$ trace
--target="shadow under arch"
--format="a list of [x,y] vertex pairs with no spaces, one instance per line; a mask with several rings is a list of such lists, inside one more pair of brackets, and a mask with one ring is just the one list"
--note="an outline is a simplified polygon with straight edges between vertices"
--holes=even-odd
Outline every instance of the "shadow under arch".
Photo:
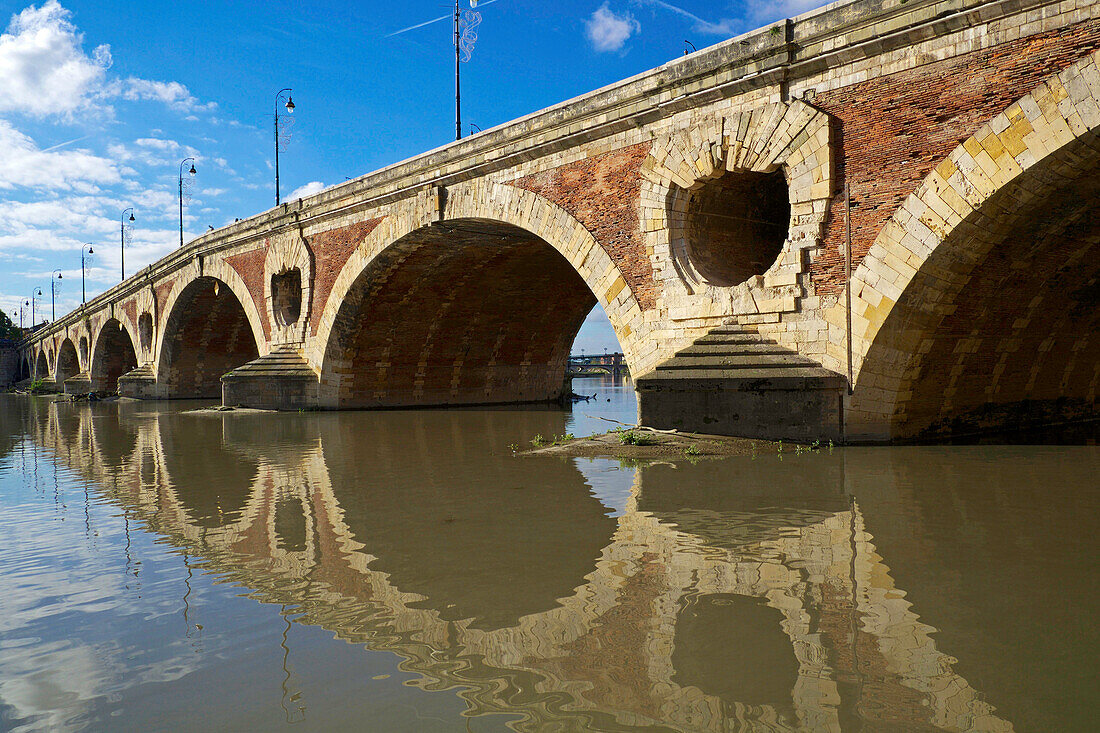
[[90,371],[90,375],[93,387],[99,390],[113,392],[117,390],[119,377],[137,367],[136,353],[131,335],[120,320],[111,318],[99,329],[93,350]]
[[534,402],[556,400],[565,388],[565,371],[572,342],[584,319],[597,301],[583,279],[559,252],[540,238],[518,227],[493,221],[466,219],[417,229],[391,244],[359,275],[338,312],[324,359],[323,374],[331,382],[336,407],[377,407]]
[[938,166],[885,226],[853,277],[852,290],[858,325],[853,340],[858,371],[848,420],[850,437],[874,439],[912,439],[1042,425],[1095,416],[1100,340],[1093,336],[1100,318],[1100,126],[1061,118],[1073,105],[1056,104],[1050,114],[1034,112],[1061,101],[1088,104],[1089,100],[1067,98],[1076,76],[1096,72],[1096,53],[1055,76],[985,125]]
[[218,398],[221,394],[221,375],[259,356],[258,346],[252,325],[244,307],[232,289],[222,279],[202,275],[186,285],[172,304],[160,344],[157,375],[158,390],[163,398]]
[[[645,344],[650,328],[639,301],[616,261],[576,218],[542,196],[511,185],[474,181],[445,191],[445,220],[433,222],[422,196],[410,201],[374,226],[347,259],[315,317],[316,340],[309,359],[320,368],[320,405],[324,407],[358,407],[539,402],[562,392],[557,360],[559,352],[567,352],[585,314],[598,302],[607,315],[632,373],[642,373],[655,365],[659,353]],[[364,333],[362,316],[377,320]],[[374,303],[384,306],[381,319],[375,319]],[[412,293],[400,293],[400,284],[415,286]],[[365,359],[381,357],[373,366]],[[540,329],[537,339],[529,329]]]
[[18,360],[17,372],[16,375],[15,382],[20,382],[30,378],[32,370],[32,366],[28,355],[22,354]]
[[38,351],[38,354],[35,360],[34,371],[33,375],[34,379],[46,379],[49,375],[49,368],[45,350],[43,349]]
[[80,364],[76,348],[71,339],[66,338],[62,343],[59,349],[55,377],[56,381],[59,385],[64,383],[69,378],[79,373],[80,369]]

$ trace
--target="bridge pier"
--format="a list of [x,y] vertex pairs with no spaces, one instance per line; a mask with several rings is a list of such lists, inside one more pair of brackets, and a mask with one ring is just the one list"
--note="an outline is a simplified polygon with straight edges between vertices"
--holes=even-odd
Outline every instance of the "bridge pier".
[[92,391],[92,382],[88,372],[82,372],[66,379],[63,384],[63,390],[65,394],[86,394]]
[[317,375],[297,350],[291,347],[278,347],[268,354],[245,364],[221,376],[223,405],[283,410],[312,409],[318,407],[319,383]]
[[716,329],[636,381],[639,409],[639,423],[650,427],[774,440],[819,441],[841,442],[843,438],[843,396],[847,385],[844,377],[821,367],[818,363],[759,335],[752,327],[734,325]]
[[118,377],[117,384],[117,392],[121,396],[137,399],[156,399],[160,397],[154,368],[152,364],[145,364]]
[[771,377],[762,375],[755,378],[735,378],[647,377],[639,379],[637,384],[639,425],[661,429],[674,429],[682,431],[763,439],[808,442],[843,442],[842,402],[845,384],[841,376],[813,378]]

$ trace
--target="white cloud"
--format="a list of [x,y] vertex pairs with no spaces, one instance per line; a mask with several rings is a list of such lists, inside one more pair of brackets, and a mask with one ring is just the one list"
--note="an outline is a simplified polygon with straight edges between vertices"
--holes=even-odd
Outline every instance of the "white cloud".
[[607,1],[591,14],[593,15],[585,22],[586,28],[586,35],[595,50],[601,52],[620,51],[632,34],[639,32],[641,28],[640,24],[628,13],[617,15],[610,9]]
[[40,117],[51,115],[67,115],[87,105],[101,86],[111,61],[109,46],[101,45],[95,49],[91,58],[82,49],[83,37],[69,20],[70,13],[55,0],[49,0],[39,7],[31,6],[13,16],[6,32],[0,36],[0,111],[17,111]]
[[102,103],[103,99],[120,98],[129,101],[157,101],[179,112],[211,111],[217,108],[215,103],[200,103],[183,84],[173,81],[156,81],[132,77],[122,80],[108,80],[106,72],[112,62],[110,47],[106,44],[98,46],[88,55],[83,48],[83,36],[70,20],[72,14],[55,0],[48,0],[39,7],[31,6],[12,16],[7,31],[0,36],[0,112],[8,111],[28,114],[39,118],[55,115],[71,119],[76,112],[94,110],[98,115],[111,114],[113,108]]
[[211,111],[217,108],[214,102],[201,104],[184,85],[177,82],[165,82],[148,80],[131,77],[115,86],[122,98],[132,101],[147,100],[158,101],[175,110],[184,112],[201,111]]
[[98,191],[100,185],[118,183],[121,179],[120,172],[113,161],[80,149],[43,151],[39,149],[32,139],[12,126],[9,122],[0,118],[0,190],[18,187],[58,190],[73,190],[88,193]]
[[179,149],[180,145],[176,141],[158,138],[140,138],[135,140],[135,144],[139,146],[158,150],[171,152]]
[[286,198],[289,201],[295,200],[299,198],[304,198],[320,192],[326,188],[325,184],[319,181],[312,181],[291,192]]
[[[114,220],[98,215],[99,200],[93,197],[68,197],[70,198],[28,202],[0,202],[0,249],[9,244],[22,248],[45,249],[66,249],[73,242],[61,242],[55,237],[58,231],[95,239],[112,236],[118,225]],[[48,229],[36,228],[47,225]]]
[[[698,33],[723,36],[731,36],[735,34],[733,21],[729,19],[724,19],[717,22],[708,21],[682,8],[662,0],[635,0],[641,4],[664,9],[688,19],[693,22],[692,30]],[[796,2],[800,0],[786,0],[790,2]]]

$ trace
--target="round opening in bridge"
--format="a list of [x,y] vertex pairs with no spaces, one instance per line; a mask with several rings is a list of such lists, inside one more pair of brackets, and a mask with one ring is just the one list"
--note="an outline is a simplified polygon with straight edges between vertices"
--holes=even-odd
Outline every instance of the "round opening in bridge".
[[697,271],[710,283],[721,286],[736,285],[765,272],[774,264],[788,235],[790,214],[788,186],[781,168],[771,173],[729,172],[689,192],[684,215],[684,233],[690,258]]
[[145,352],[151,347],[153,332],[153,324],[151,315],[147,312],[143,312],[138,320],[138,327],[140,348]]
[[284,327],[292,325],[298,321],[301,311],[302,295],[301,274],[300,270],[295,268],[272,276],[271,281],[271,297],[272,311],[277,324]]

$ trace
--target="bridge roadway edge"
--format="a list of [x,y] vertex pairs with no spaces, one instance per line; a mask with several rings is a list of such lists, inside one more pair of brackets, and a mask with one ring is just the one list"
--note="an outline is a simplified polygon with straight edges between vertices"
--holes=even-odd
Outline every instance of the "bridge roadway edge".
[[[613,150],[633,141],[658,141],[675,120],[688,121],[697,109],[745,98],[744,109],[796,98],[813,103],[813,93],[828,89],[825,77],[861,78],[874,75],[858,64],[885,57],[893,65],[876,73],[913,68],[982,47],[981,38],[972,38],[960,48],[898,61],[899,52],[942,38],[984,34],[990,23],[1002,22],[1001,38],[1021,37],[1098,17],[1094,6],[1051,2],[959,0],[955,2],[841,2],[731,40],[631,78],[322,192],[204,235],[25,340],[21,349],[34,365],[41,350],[53,374],[61,342],[86,333],[94,347],[104,320],[117,318],[140,353],[138,369],[122,379],[135,396],[157,397],[155,353],[162,350],[166,313],[158,312],[157,288],[164,283],[254,248],[285,249],[290,239],[309,244],[318,234],[402,204],[420,218],[430,214],[433,191],[446,195],[480,179],[504,184]],[[765,424],[769,415],[797,416],[802,410],[811,412],[793,433],[769,434],[767,424],[752,432],[760,437],[835,438],[843,426],[843,391],[835,381],[844,363],[837,351],[836,297],[820,297],[800,278],[771,288],[770,294],[793,292],[794,304],[742,313],[715,303],[710,286],[701,288],[712,301],[689,300],[662,284],[656,307],[636,309],[621,301],[640,346],[627,350],[632,372],[643,376],[716,328],[740,322],[833,370],[820,390],[786,390],[787,402],[766,402],[757,408]],[[320,356],[325,348],[304,332],[298,339],[267,336],[257,343],[261,363],[252,369],[254,382],[241,393],[224,392],[234,373],[222,380],[225,399],[291,409],[316,405],[315,391],[324,389]],[[705,381],[678,380],[681,390],[673,401],[681,412],[700,415],[719,392],[738,393],[712,381],[724,379],[715,372]],[[153,343],[141,346],[136,317],[125,314],[141,298],[155,315]],[[248,289],[258,317],[272,327],[271,295],[266,281],[263,294]],[[304,311],[327,311],[326,304],[305,299]],[[669,423],[643,407],[642,421]],[[795,253],[808,261],[818,256],[819,246]],[[863,437],[875,440],[892,437],[886,427]],[[317,388],[310,384],[302,366],[319,375]],[[300,361],[286,362],[287,349],[295,350]],[[81,376],[89,373],[88,357],[81,357]],[[287,382],[276,389],[262,386],[273,379]],[[679,307],[691,317],[670,317]],[[786,276],[770,271],[774,283]],[[538,221],[530,230],[541,235]],[[716,298],[738,298],[721,292]],[[759,289],[749,296],[762,300]]]

